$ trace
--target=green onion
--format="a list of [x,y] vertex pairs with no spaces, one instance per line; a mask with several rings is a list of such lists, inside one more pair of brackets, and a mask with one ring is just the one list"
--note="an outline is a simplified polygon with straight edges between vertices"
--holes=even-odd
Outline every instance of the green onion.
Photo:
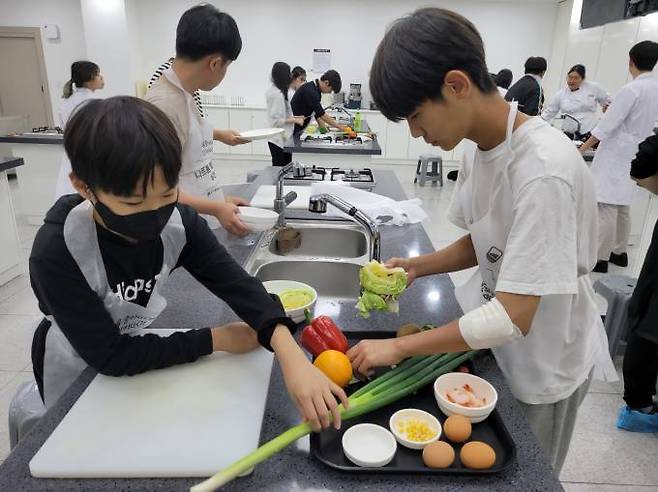
[[[341,418],[345,420],[360,416],[378,409],[396,401],[414,392],[433,381],[439,376],[451,371],[475,355],[477,351],[470,352],[414,357],[409,359],[371,382],[350,396],[349,400],[350,406],[346,411],[340,404]],[[229,482],[311,432],[311,426],[305,422],[291,428],[203,482],[191,487],[190,492],[202,492],[213,491]]]
[[400,371],[409,367],[428,357],[426,356],[416,356],[407,359],[390,370],[373,380],[356,391],[349,398],[355,398],[373,389],[388,380],[397,375]]

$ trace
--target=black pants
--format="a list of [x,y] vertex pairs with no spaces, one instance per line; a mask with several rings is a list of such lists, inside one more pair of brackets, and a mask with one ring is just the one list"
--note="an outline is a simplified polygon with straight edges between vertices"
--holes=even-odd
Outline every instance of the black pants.
[[579,132],[566,132],[565,130],[564,134],[569,138],[573,140],[576,140],[584,142],[591,136],[591,133],[589,132],[582,134]]
[[624,400],[631,409],[638,409],[651,406],[653,402],[653,397],[656,391],[656,386],[658,375],[658,344],[639,336],[633,331],[629,336],[623,362],[624,392]]

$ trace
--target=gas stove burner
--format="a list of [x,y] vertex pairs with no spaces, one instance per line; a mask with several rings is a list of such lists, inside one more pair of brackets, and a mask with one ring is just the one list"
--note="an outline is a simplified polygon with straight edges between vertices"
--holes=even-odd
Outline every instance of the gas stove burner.
[[335,142],[338,143],[355,143],[362,144],[363,142],[361,137],[350,138],[347,136],[341,135],[339,135],[335,137]]
[[332,137],[330,136],[315,136],[307,135],[304,140],[306,142],[320,142],[325,141],[329,143],[332,143]]
[[44,133],[59,134],[63,134],[64,132],[62,128],[60,127],[53,127],[43,126],[41,127],[37,127],[32,129],[32,133]]
[[350,183],[354,185],[362,185],[360,186],[374,185],[375,181],[374,175],[371,169],[367,168],[361,169],[349,169],[331,168],[331,181],[342,181]]
[[346,178],[355,179],[360,177],[360,173],[358,170],[352,169],[345,169],[344,172],[344,177]]
[[305,173],[302,175],[294,170],[294,169],[284,177],[284,181],[301,181],[320,182],[325,181],[327,173],[327,168],[317,166],[313,166],[309,168],[305,168]]

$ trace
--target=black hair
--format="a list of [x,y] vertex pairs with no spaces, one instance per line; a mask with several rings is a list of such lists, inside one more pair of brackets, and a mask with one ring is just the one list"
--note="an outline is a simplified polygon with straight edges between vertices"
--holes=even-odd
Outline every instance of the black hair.
[[236,22],[229,14],[220,11],[212,5],[202,4],[191,8],[183,13],[179,21],[176,32],[176,56],[194,61],[200,60],[206,56],[218,53],[229,60],[236,60],[242,48],[242,40]]
[[641,71],[652,71],[658,60],[658,43],[649,40],[640,42],[633,46],[629,52],[629,57],[636,67]]
[[513,78],[513,74],[511,70],[506,68],[500,70],[496,75],[494,79],[497,86],[506,89],[510,87]]
[[328,82],[334,93],[339,93],[342,87],[342,83],[340,75],[336,70],[328,70],[322,75],[320,79]]
[[576,64],[568,70],[567,75],[571,73],[571,72],[575,72],[583,79],[587,78],[586,77],[586,68],[584,65],[580,64]]
[[524,66],[526,74],[540,75],[546,71],[547,67],[547,62],[545,58],[541,57],[529,57],[526,61]]
[[300,66],[296,66],[292,69],[291,73],[291,77],[293,80],[296,79],[301,76],[306,76],[306,72],[304,68]]
[[630,175],[637,179],[646,179],[658,173],[658,135],[652,135],[639,144],[638,151],[631,163]]
[[439,8],[423,8],[397,20],[391,25],[379,45],[371,67],[370,92],[379,109],[389,120],[398,121],[405,118],[426,100],[442,100],[441,92],[446,74],[452,70],[460,70],[466,73],[476,87],[484,93],[495,91],[495,85],[487,70],[483,43],[479,33],[472,23],[457,13]]
[[272,84],[281,91],[283,95],[285,100],[288,100],[288,92],[292,79],[291,74],[290,67],[287,63],[283,62],[275,62],[272,68],[271,75]]
[[181,164],[181,144],[173,125],[165,113],[149,102],[131,96],[117,96],[106,99],[92,99],[82,104],[67,123],[64,135],[64,146],[74,172],[92,191],[101,190],[120,196],[132,196],[138,183],[143,177],[143,193],[145,196],[148,182],[153,179],[155,166],[161,167],[169,187],[177,186]]
[[99,66],[95,63],[90,61],[83,60],[74,62],[71,66],[71,78],[65,83],[63,91],[63,98],[69,98],[73,92],[73,84],[75,84],[77,88],[81,88],[86,83],[94,79],[100,72]]

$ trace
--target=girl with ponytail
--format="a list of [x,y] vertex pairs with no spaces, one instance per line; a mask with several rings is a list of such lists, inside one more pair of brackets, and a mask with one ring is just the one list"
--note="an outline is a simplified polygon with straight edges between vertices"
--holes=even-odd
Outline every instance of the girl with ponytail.
[[[72,114],[84,103],[90,99],[99,98],[94,92],[104,87],[104,80],[98,65],[90,61],[83,60],[74,62],[71,66],[71,73],[70,78],[65,84],[63,90],[63,100],[59,109],[59,126],[64,129]],[[70,181],[69,176],[71,169],[71,165],[66,155],[62,157],[55,195],[56,199],[63,195],[76,193]]]

